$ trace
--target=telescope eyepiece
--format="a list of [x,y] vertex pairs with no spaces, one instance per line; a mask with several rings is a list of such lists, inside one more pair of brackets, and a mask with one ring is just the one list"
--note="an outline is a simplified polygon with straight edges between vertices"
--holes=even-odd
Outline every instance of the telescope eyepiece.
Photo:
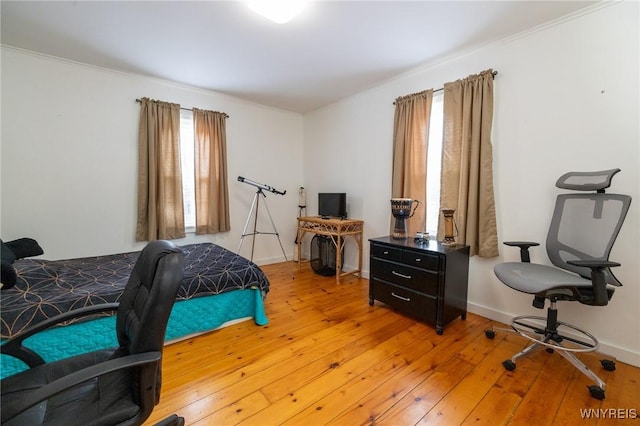
[[238,176],[237,180],[240,182],[246,183],[250,185],[254,186],[260,189],[261,190],[266,190],[279,195],[285,195],[286,191],[282,192],[277,190],[274,188],[270,186],[253,181],[249,179],[247,179],[241,176]]

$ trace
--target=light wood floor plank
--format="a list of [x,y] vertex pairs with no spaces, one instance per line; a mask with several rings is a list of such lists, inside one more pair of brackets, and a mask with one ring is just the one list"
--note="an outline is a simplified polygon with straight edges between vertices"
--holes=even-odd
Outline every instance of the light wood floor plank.
[[[373,307],[368,305],[368,281],[350,276],[337,285],[334,277],[315,275],[308,265],[291,262],[262,266],[272,283],[265,304],[269,325],[258,326],[250,320],[165,346],[163,361],[163,384],[160,402],[145,425],[151,425],[174,412],[185,417],[187,425],[207,426],[258,425],[390,425],[533,425],[571,424],[604,426],[624,423],[614,416],[640,414],[640,369],[618,362],[616,372],[604,372],[595,353],[580,356],[607,384],[605,401],[598,401],[590,397],[586,387],[590,380],[558,355],[541,350],[519,359],[515,372],[506,371],[500,363],[527,345],[518,335],[497,333],[495,339],[487,339],[483,331],[495,323],[470,313],[465,320],[457,319],[445,327],[443,336],[436,334],[433,327],[400,314],[377,301]],[[590,420],[582,410],[592,410]]]

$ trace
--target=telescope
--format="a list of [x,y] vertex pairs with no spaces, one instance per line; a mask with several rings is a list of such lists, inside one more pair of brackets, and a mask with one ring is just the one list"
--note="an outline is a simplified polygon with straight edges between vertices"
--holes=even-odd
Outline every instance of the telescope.
[[285,195],[286,191],[286,190],[283,192],[279,191],[272,187],[264,184],[259,183],[243,177],[242,176],[238,176],[237,180],[240,182],[246,183],[250,185],[254,186],[262,190],[270,191],[271,192],[280,195]]

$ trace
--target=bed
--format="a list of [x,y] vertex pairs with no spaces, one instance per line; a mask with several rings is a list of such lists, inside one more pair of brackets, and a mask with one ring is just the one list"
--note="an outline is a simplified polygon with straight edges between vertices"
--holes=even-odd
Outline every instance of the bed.
[[[15,286],[0,292],[1,339],[5,340],[31,325],[72,309],[104,303],[117,302],[140,252],[119,254],[54,261],[24,258],[13,262],[17,277]],[[269,289],[269,280],[255,263],[211,242],[180,246],[184,253],[184,278],[168,323],[165,341],[169,343],[218,328],[237,321],[253,318],[257,325],[267,324],[263,301]],[[117,346],[114,316],[102,316],[53,328],[26,340],[24,345],[38,352],[47,362],[104,347]],[[22,362],[12,357],[1,355],[0,360],[1,377],[6,377],[28,368]]]

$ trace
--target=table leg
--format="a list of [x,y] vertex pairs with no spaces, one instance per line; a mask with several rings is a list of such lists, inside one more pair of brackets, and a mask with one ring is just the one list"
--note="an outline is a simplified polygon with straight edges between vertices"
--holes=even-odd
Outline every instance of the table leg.
[[298,265],[300,268],[301,264],[301,251],[302,239],[304,235],[304,231],[300,229],[298,229],[297,234],[297,242],[296,240],[297,246]]
[[362,272],[363,252],[362,238],[362,234],[361,232],[357,234],[357,238],[356,239],[358,243],[359,253],[359,266],[358,277],[362,278]]
[[336,283],[339,284],[340,280],[340,276],[342,272],[342,251],[344,242],[340,233],[339,231],[337,235],[336,252]]

